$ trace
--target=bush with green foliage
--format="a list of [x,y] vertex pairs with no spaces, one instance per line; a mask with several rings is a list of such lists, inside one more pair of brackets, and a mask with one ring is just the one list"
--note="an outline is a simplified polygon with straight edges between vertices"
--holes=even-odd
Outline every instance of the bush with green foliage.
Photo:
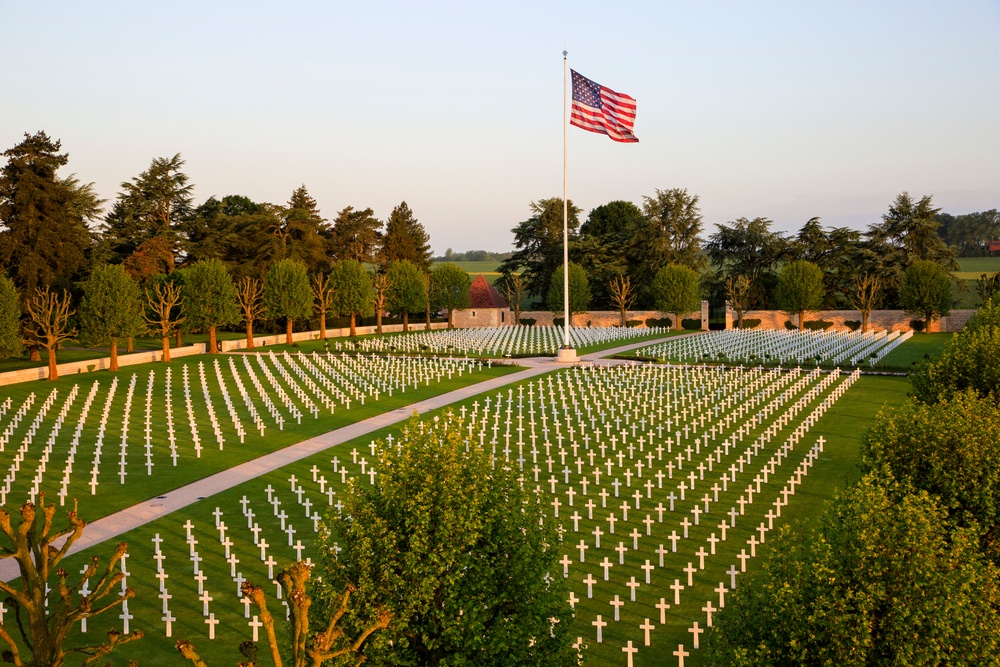
[[742,322],[742,327],[737,327],[744,329],[750,329],[755,328],[761,324],[762,320],[758,319],[752,319],[744,318]]
[[664,328],[669,327],[673,327],[673,321],[670,317],[659,318],[649,317],[645,321],[646,326],[650,328],[655,327],[659,327]]
[[471,296],[469,291],[471,280],[468,273],[456,264],[448,262],[434,264],[430,280],[431,302],[435,308],[448,310],[448,327],[453,328],[453,314],[455,310],[469,308],[471,304]]
[[968,320],[963,329],[963,333],[968,333],[989,328],[1000,329],[1000,296],[989,297],[972,317]]
[[882,412],[870,429],[863,434],[861,445],[861,463],[863,471],[888,471],[896,480],[935,495],[958,526],[977,526],[983,532],[983,545],[991,559],[1000,564],[1000,465],[1000,410],[993,402],[968,391],[956,394],[948,400],[927,405],[912,399],[899,409]]
[[367,653],[372,664],[479,665],[577,665],[577,652],[571,648],[572,611],[565,601],[565,584],[558,572],[559,540],[532,486],[519,483],[519,474],[495,458],[489,448],[465,437],[461,419],[450,413],[428,422],[412,417],[398,440],[390,444],[380,443],[378,468],[381,472],[374,484],[353,484],[344,498],[344,512],[329,512],[322,560],[323,581],[317,598],[332,601],[340,590],[355,588],[345,625],[363,627],[387,609],[393,618],[387,629],[372,638]]
[[984,397],[989,397],[996,403],[1000,403],[1000,336],[1000,327],[984,327],[961,332],[948,341],[939,357],[922,361],[916,365],[910,375],[914,396],[927,404],[948,399],[959,392],[969,389]]
[[979,552],[977,532],[966,528],[949,529],[946,510],[925,492],[909,493],[891,480],[869,475],[834,499],[818,530],[805,531],[787,527],[768,539],[771,548],[761,570],[746,576],[726,600],[726,607],[715,615],[715,631],[708,636],[708,663],[722,665],[1000,665],[999,570]]
[[185,270],[183,284],[183,304],[182,309],[185,319],[185,328],[192,331],[208,330],[209,334],[209,353],[217,353],[216,338],[217,327],[234,324],[240,321],[241,315],[237,297],[237,290],[226,265],[216,258],[197,262]]
[[844,323],[845,326],[852,331],[856,331],[860,329],[862,325],[862,320],[845,320]]
[[832,321],[816,320],[804,322],[804,327],[805,329],[814,331],[819,330],[826,330],[832,327],[834,323]]
[[686,318],[681,320],[682,329],[690,331],[696,331],[701,329],[701,320],[697,318]]

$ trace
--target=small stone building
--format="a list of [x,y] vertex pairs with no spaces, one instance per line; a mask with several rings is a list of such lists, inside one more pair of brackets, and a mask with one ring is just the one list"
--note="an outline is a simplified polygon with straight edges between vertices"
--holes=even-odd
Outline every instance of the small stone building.
[[513,324],[513,315],[507,302],[501,294],[480,274],[472,282],[469,289],[471,300],[471,308],[455,310],[453,321],[455,327],[469,328],[474,327],[507,326]]

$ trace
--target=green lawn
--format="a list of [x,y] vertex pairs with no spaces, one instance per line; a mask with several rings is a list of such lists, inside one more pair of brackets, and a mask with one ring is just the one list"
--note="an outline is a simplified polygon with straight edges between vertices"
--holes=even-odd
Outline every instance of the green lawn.
[[[637,511],[631,511],[629,525],[610,536],[604,517],[622,500],[609,499],[608,509],[602,510],[598,501],[594,520],[589,520],[580,495],[574,508],[582,514],[579,535],[573,531],[562,475],[556,475],[556,491],[565,503],[559,518],[568,532],[560,551],[571,557],[569,586],[580,599],[573,634],[586,638],[590,664],[625,665],[620,648],[629,639],[640,648],[635,665],[675,664],[672,651],[682,642],[692,654],[686,665],[702,665],[700,652],[692,650],[688,628],[696,619],[703,628],[705,619],[701,606],[717,597],[713,589],[719,581],[729,581],[724,569],[739,562],[735,557],[770,506],[770,502],[799,460],[820,436],[826,440],[825,450],[775,524],[814,521],[836,489],[857,478],[859,436],[883,406],[903,403],[908,386],[903,378],[863,377],[817,422],[763,490],[766,502],[754,502],[718,548],[718,555],[709,557],[704,570],[696,574],[695,585],[683,591],[682,604],[667,611],[665,626],[660,626],[655,603],[661,596],[671,602],[673,593],[665,586],[675,578],[686,578],[680,568],[699,559],[695,552],[713,532],[723,513],[711,512],[712,520],[691,528],[691,538],[680,543],[677,554],[669,553],[652,586],[644,585],[643,558],[658,564],[652,549],[661,542],[671,549],[667,535],[694,504],[691,494],[675,513],[666,512],[664,523],[652,523],[653,537],[641,537],[638,555],[631,551],[626,565],[619,565],[615,547],[621,540],[632,546],[626,528],[644,528],[639,518],[656,514],[650,503],[664,501],[669,482]],[[210,666],[239,660],[235,646],[250,635],[214,523],[213,510],[220,507],[239,562],[236,569],[255,582],[265,584],[272,614],[281,610],[243,514],[240,499],[247,498],[270,545],[268,554],[284,565],[296,557],[266,499],[266,486],[274,489],[304,545],[313,546],[316,536],[290,489],[289,477],[294,474],[305,490],[305,497],[325,508],[328,503],[310,469],[315,465],[338,496],[345,491],[340,475],[332,473],[332,458],[349,462],[351,475],[358,475],[362,457],[372,462],[368,442],[398,431],[394,426],[302,461],[209,498],[171,516],[134,530],[123,538],[130,543],[129,583],[138,590],[130,608],[132,627],[145,630],[146,638],[113,655],[116,664],[139,658],[142,665],[180,665],[172,647],[177,638],[191,638]],[[209,608],[220,621],[217,640],[208,639],[181,525],[192,520],[207,588],[214,599]],[[157,532],[165,540],[163,545],[172,612],[176,618],[171,639],[165,638],[154,568],[152,540]],[[829,390],[810,402],[774,439],[767,451],[720,498],[723,507],[730,506],[773,450]],[[605,385],[626,412],[645,410],[642,398],[612,381]],[[636,603],[627,602],[616,624],[608,600],[616,593],[628,602],[629,589],[623,583],[633,576],[641,582]],[[90,631],[93,638],[122,623],[113,618],[92,619]],[[590,622],[600,613],[609,624],[604,630],[604,644],[596,644]],[[68,570],[78,569],[85,558],[107,552],[107,545],[69,558]],[[643,647],[639,625],[649,617],[655,627],[650,648]],[[747,434],[742,444],[715,469],[720,471],[761,432],[758,427]],[[593,599],[588,600],[581,579],[588,572],[597,579]],[[611,582],[605,583],[598,562],[605,556],[614,563]],[[489,394],[492,401],[511,396],[516,403],[520,394],[517,386]],[[576,544],[584,536],[590,545],[585,566],[580,564]],[[600,524],[605,532],[600,550],[589,532]],[[551,498],[544,463],[538,483],[547,498]],[[477,401],[481,411],[487,396],[481,395],[462,404],[470,412]],[[767,542],[747,567],[758,567]],[[811,381],[794,392],[793,400],[816,383]],[[698,486],[696,498],[708,490],[707,482]],[[693,398],[695,383],[681,390]],[[734,387],[745,385],[730,372]],[[504,447],[502,420],[498,447]],[[714,443],[733,434],[730,427]],[[599,501],[593,486],[588,498]],[[352,450],[358,452],[358,463],[352,463]],[[515,457],[517,433],[512,439]],[[358,483],[368,483],[367,477],[360,477]],[[601,486],[612,490],[603,479]]]
[[927,356],[936,356],[940,354],[946,344],[955,335],[951,333],[915,333],[912,337],[897,347],[883,358],[876,368],[885,369],[895,369],[906,370],[910,368],[912,364],[923,359]]
[[[72,440],[86,400],[95,386],[93,399],[80,435],[68,489],[68,499],[79,498],[81,514],[93,520],[233,466],[313,436],[476,382],[516,371],[512,366],[496,366],[436,381],[408,387],[405,393],[396,389],[391,397],[383,390],[377,400],[369,397],[363,406],[355,397],[348,410],[339,399],[333,415],[321,404],[318,419],[307,413],[298,426],[252,356],[233,355],[238,370],[235,376],[229,371],[228,355],[188,357],[169,364],[172,375],[170,398],[178,452],[177,465],[172,465],[167,428],[166,365],[158,363],[132,366],[115,373],[107,372],[13,385],[0,390],[0,404],[9,397],[11,406],[0,420],[0,429],[8,428],[14,412],[32,395],[33,403],[21,423],[11,431],[6,447],[0,453],[0,469],[10,469],[32,419],[39,415],[46,397],[54,396],[6,497],[8,507],[25,501],[57,414],[65,408],[65,424],[52,443],[49,462],[39,487],[55,500],[72,446]],[[256,375],[286,421],[281,429],[269,415],[243,364],[244,357],[252,361]],[[212,365],[218,359],[234,408],[247,433],[241,445]],[[182,385],[183,369],[188,368],[192,410],[203,450],[195,452]],[[152,474],[147,474],[144,442],[146,400],[150,373],[154,374],[150,404]],[[233,377],[239,377],[267,426],[263,435],[253,427],[253,420],[238,391]],[[205,367],[206,387],[225,442],[222,450],[217,443],[199,376],[199,364]],[[107,412],[96,493],[90,493],[91,470],[97,455],[98,436],[105,408]],[[125,481],[122,485],[118,472],[122,438],[128,415]],[[295,391],[269,361],[268,366],[278,385],[291,397]],[[132,401],[128,403],[128,387],[134,376],[136,380]],[[113,397],[109,389],[115,378],[119,381]],[[79,391],[72,403],[68,400],[75,385]],[[292,401],[301,409],[305,404],[297,397]]]
[[1000,271],[1000,257],[974,257],[970,258],[960,258],[957,260],[959,264],[959,271],[953,273],[956,277],[976,279],[983,273],[991,274]]

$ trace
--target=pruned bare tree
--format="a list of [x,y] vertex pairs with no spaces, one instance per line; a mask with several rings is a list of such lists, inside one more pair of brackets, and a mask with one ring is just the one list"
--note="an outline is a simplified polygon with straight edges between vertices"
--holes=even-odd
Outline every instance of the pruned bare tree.
[[26,301],[26,310],[30,319],[25,329],[25,344],[29,346],[41,346],[46,349],[48,356],[49,381],[58,379],[58,371],[56,353],[61,342],[76,336],[77,332],[75,328],[69,330],[69,318],[76,312],[70,308],[70,294],[64,290],[59,296],[48,287],[36,289],[35,295]]
[[253,334],[253,323],[262,317],[264,310],[262,281],[252,277],[242,277],[237,286],[237,298],[243,319],[246,324],[246,349],[254,349]]
[[867,332],[871,311],[878,307],[881,297],[882,282],[880,277],[874,274],[867,274],[856,277],[854,283],[854,291],[850,296],[850,300],[853,307],[862,313],[862,332]]
[[150,328],[150,332],[161,337],[162,349],[162,361],[168,364],[171,360],[170,351],[170,338],[184,320],[175,309],[181,302],[181,285],[170,282],[155,283],[152,292],[147,287],[146,292],[147,311],[144,316]]
[[374,297],[373,301],[376,317],[377,333],[383,334],[382,323],[382,315],[385,310],[389,285],[389,280],[387,275],[383,273],[376,273],[373,277],[373,281]]
[[502,287],[502,293],[509,306],[513,309],[515,325],[520,325],[521,315],[521,303],[523,298],[525,287],[525,282],[521,274],[509,273],[501,277]]
[[[14,607],[7,613],[16,620],[0,622],[0,639],[8,645],[3,659],[17,666],[61,667],[70,653],[86,655],[83,665],[93,665],[107,656],[115,647],[142,637],[141,630],[124,635],[116,631],[110,631],[104,644],[65,649],[64,643],[76,624],[120,606],[136,594],[130,586],[121,593],[118,588],[124,576],[117,566],[127,551],[127,543],[119,543],[107,564],[101,567],[99,558],[94,557],[75,584],[69,583],[69,574],[60,564],[72,546],[83,534],[86,523],[78,517],[76,501],[72,510],[67,512],[69,526],[56,530],[53,525],[56,505],[45,505],[45,492],[40,492],[38,506],[30,502],[20,506],[18,526],[13,525],[10,513],[0,507],[0,531],[8,542],[0,547],[0,559],[14,558],[21,576],[13,583],[0,581],[0,590],[8,596],[5,601]],[[57,578],[56,597],[47,596],[49,577],[54,573]],[[16,641],[8,628],[16,624],[20,640]],[[32,654],[30,660],[20,654],[24,647]]]
[[732,309],[737,312],[737,328],[742,328],[744,314],[754,305],[754,294],[751,281],[747,276],[740,275],[735,277],[731,277],[726,280],[725,286],[726,296]]
[[331,282],[331,276],[328,274],[319,273],[313,276],[311,284],[314,296],[316,309],[319,315],[320,340],[326,340],[326,316],[331,310],[333,303],[333,288]]
[[631,284],[630,276],[618,275],[611,279],[609,286],[610,292],[610,302],[618,309],[620,316],[620,327],[627,327],[627,311],[633,306],[637,296]]
[[[306,591],[306,585],[313,567],[300,561],[279,573],[277,579],[284,592],[284,598],[288,600],[292,623],[291,656],[295,667],[318,667],[326,662],[339,660],[339,664],[361,665],[366,659],[362,651],[363,644],[376,631],[388,627],[390,616],[386,610],[380,613],[377,619],[352,640],[346,637],[343,629],[339,627],[339,622],[347,611],[352,589],[345,590],[338,606],[330,618],[325,629],[317,633],[310,639],[309,609],[312,601]],[[265,595],[262,588],[246,581],[242,586],[242,592],[260,612],[260,620],[264,627],[274,667],[283,667],[274,619],[267,608]],[[180,640],[176,646],[177,650],[196,667],[208,667],[189,640]],[[245,658],[256,653],[256,647],[244,644],[239,647]]]

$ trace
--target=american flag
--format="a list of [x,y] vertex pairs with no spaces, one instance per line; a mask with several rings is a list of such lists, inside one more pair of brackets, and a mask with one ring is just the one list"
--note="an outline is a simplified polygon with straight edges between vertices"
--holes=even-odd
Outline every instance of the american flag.
[[573,88],[571,118],[570,124],[588,131],[605,134],[615,141],[622,142],[638,142],[637,137],[632,133],[636,112],[636,102],[632,97],[619,93],[588,79],[575,71],[571,70]]

